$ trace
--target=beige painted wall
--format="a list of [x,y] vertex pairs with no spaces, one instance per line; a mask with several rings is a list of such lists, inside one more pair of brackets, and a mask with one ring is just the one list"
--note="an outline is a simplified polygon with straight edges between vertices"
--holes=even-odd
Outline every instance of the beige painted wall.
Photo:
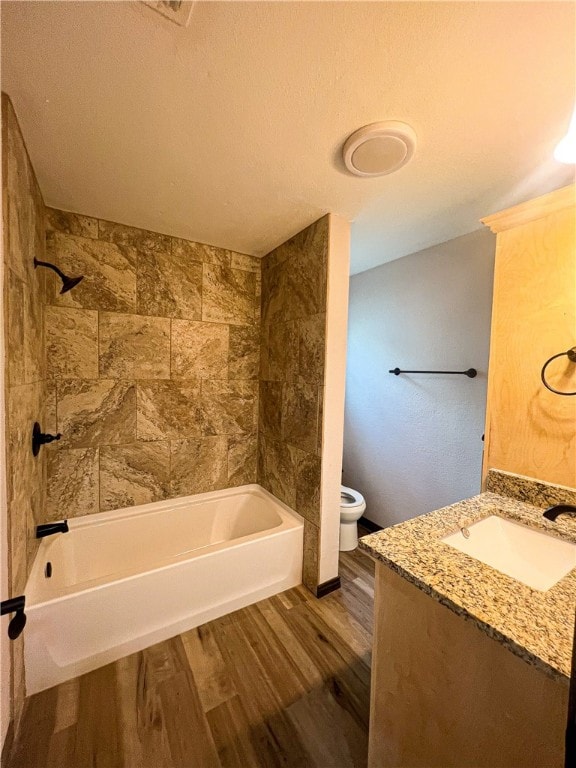
[[[490,232],[480,230],[407,256],[350,278],[350,291],[348,359],[344,445],[344,484],[360,491],[367,501],[366,518],[385,527],[472,496],[480,491],[488,363],[495,238]],[[476,379],[451,375],[405,374],[396,377],[388,372],[397,366],[409,370],[465,370],[473,366],[478,372]]]
[[340,512],[344,425],[344,409],[346,378],[347,334],[350,250],[350,224],[342,218],[329,214],[329,245],[327,259],[327,279],[325,365],[322,414],[322,461],[320,503],[320,543],[319,582],[324,583],[338,576],[339,560]]
[[375,604],[377,604],[371,689],[371,713],[368,768],[537,768],[562,768],[564,764],[564,738],[568,701],[568,683],[549,678],[479,630],[473,623],[458,616],[381,563],[377,563]]
[[[576,487],[576,397],[563,397],[548,391],[541,382],[540,373],[543,363],[552,356],[576,346],[576,191],[573,185],[483,219],[497,235],[496,259],[487,404],[484,473],[491,467],[571,487]],[[576,391],[576,365],[564,357],[551,363],[547,370],[547,380],[559,391]]]

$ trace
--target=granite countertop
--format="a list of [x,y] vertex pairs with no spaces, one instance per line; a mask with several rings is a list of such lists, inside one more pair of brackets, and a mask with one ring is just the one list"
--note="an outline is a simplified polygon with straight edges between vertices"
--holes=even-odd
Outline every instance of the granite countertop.
[[543,517],[542,509],[552,504],[563,502],[576,504],[576,491],[558,486],[547,486],[505,473],[491,471],[487,486],[500,491],[492,490],[364,537],[360,541],[360,548],[389,567],[435,599],[466,619],[471,620],[483,631],[513,652],[551,677],[569,680],[570,674],[576,600],[576,567],[545,593],[531,588],[440,541],[442,537],[487,516],[495,514],[576,543],[576,519],[563,514],[553,523]]

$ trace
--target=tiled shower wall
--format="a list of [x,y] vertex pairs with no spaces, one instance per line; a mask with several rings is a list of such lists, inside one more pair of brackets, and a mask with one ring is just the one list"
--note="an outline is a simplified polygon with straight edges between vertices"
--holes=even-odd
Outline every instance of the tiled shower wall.
[[325,216],[266,256],[262,264],[262,328],[258,479],[259,483],[305,517],[303,582],[312,590],[317,586],[320,544],[320,492],[322,461],[322,415],[326,330],[327,266],[329,240],[329,217]]
[[[80,215],[45,208],[11,106],[3,102],[5,208],[7,389],[9,506],[13,595],[23,590],[35,550],[34,527],[38,523],[258,481],[305,517],[305,582],[312,590],[317,586],[320,528],[321,445],[327,285],[328,217],[323,218],[262,259]],[[33,270],[33,256],[53,262],[70,275],[84,275],[83,281],[67,294],[61,295],[59,278],[46,269]],[[46,432],[62,432],[61,440],[43,448],[37,460],[30,457],[30,426],[37,419]],[[261,323],[261,273],[264,286]]]
[[[55,209],[46,210],[11,103],[2,94],[2,136],[5,335],[6,456],[10,596],[22,594],[36,550],[35,525],[43,522],[258,481],[305,517],[304,581],[313,591],[318,583],[322,414],[325,348],[328,217],[323,218],[262,259]],[[11,643],[13,720],[17,726],[24,699],[23,638]],[[70,293],[60,295],[60,281],[48,269],[32,267],[34,257],[56,263],[66,273],[85,277]],[[62,432],[61,440],[43,448],[36,459],[31,454],[31,426],[37,420],[45,432]],[[261,281],[264,285],[261,323]]]
[[[44,258],[44,204],[25,146],[11,102],[6,95],[2,93],[2,147],[4,298],[6,456],[9,586],[11,598],[23,594],[29,570],[36,550],[35,525],[45,518],[46,455],[42,452],[34,459],[31,449],[32,424],[37,421],[43,425],[46,390],[43,338],[44,334],[42,304],[44,277],[41,271],[34,271],[33,258]],[[12,718],[17,725],[24,698],[23,635],[9,645],[12,653]]]
[[69,275],[84,275],[83,281],[68,294],[59,295],[60,280],[47,272],[45,313],[47,373],[50,384],[50,417],[47,427],[62,434],[61,440],[48,447],[47,519],[59,519],[256,482],[260,304],[260,259],[250,256],[84,216],[47,209],[47,258]]

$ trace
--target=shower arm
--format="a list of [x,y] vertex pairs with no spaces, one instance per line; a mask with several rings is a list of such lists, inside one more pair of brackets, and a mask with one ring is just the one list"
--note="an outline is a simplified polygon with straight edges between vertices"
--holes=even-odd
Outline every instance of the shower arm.
[[63,281],[67,279],[67,277],[56,265],[43,261],[34,258],[34,267],[41,266],[48,267],[58,274],[58,275]]
[[62,287],[60,293],[63,294],[68,292],[84,279],[83,276],[71,277],[68,276],[64,273],[55,265],[51,263],[39,260],[34,257],[34,268],[40,266],[49,268],[59,276],[62,282]]

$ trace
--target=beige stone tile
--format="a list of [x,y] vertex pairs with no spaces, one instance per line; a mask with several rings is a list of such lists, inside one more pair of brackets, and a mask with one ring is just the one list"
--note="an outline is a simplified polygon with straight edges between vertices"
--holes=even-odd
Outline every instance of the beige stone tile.
[[7,420],[6,429],[7,497],[9,505],[12,505],[12,523],[17,519],[17,524],[27,530],[27,513],[32,495],[43,490],[46,455],[43,451],[37,457],[33,456],[31,448],[32,429],[35,421],[43,424],[44,416],[43,383],[38,382],[9,388],[6,394]]
[[57,386],[55,380],[44,381],[44,394],[43,398],[44,406],[44,420],[42,424],[43,431],[49,433],[55,433],[58,431],[57,424],[57,403],[56,394]]
[[164,252],[169,253],[171,250],[171,239],[169,236],[125,225],[103,220],[98,220],[98,235],[100,240],[131,247],[143,252]]
[[262,277],[262,317],[264,325],[302,318],[325,311],[326,303],[326,276],[328,233],[327,218],[325,217],[292,238],[266,257],[264,261]]
[[202,317],[203,321],[249,325],[254,324],[254,315],[256,304],[255,288],[256,284],[254,273],[241,270],[204,264],[203,269],[202,294]]
[[256,273],[255,298],[254,321],[260,327],[262,320],[262,278],[261,271]]
[[263,327],[268,328],[272,325],[287,321],[292,318],[289,313],[290,287],[288,268],[281,264],[280,265],[263,270],[261,288],[261,318]]
[[281,382],[277,382],[261,381],[259,389],[259,430],[265,435],[279,439],[281,438],[282,416],[282,390],[283,386]]
[[256,435],[234,435],[228,437],[228,487],[234,487],[257,482],[257,440]]
[[262,258],[262,271],[275,268],[279,266],[292,256],[295,246],[294,238],[292,238],[282,244]]
[[29,200],[17,197],[18,192],[8,195],[7,202],[8,226],[9,235],[8,242],[8,250],[4,257],[5,261],[25,283],[30,283],[32,279],[34,255],[33,251],[34,231],[33,210]]
[[290,446],[277,440],[259,434],[258,481],[268,490],[277,497],[294,509],[296,501],[295,466],[296,458],[294,449]]
[[136,272],[137,250],[129,247],[59,232],[52,232],[47,234],[47,260],[56,265],[66,274],[73,277],[83,275],[83,280],[72,289],[64,294],[60,294],[62,283],[56,274],[50,270],[46,270],[48,303],[63,306],[120,312],[134,312],[136,308]]
[[216,490],[227,487],[228,481],[227,463],[228,453],[228,438],[224,436],[215,436],[198,439],[177,440],[171,442],[171,496],[178,496],[188,495]]
[[268,376],[269,380],[294,381],[298,376],[298,330],[296,321],[271,324],[268,330]]
[[166,379],[170,377],[170,319],[164,318],[101,312],[99,328],[99,363],[101,377],[137,379]]
[[302,238],[302,252],[314,257],[317,262],[326,261],[327,257],[329,241],[329,214],[326,214],[308,227],[303,230],[300,234]]
[[[42,480],[32,492],[30,495],[31,500],[30,513],[28,519],[28,531],[29,535],[35,536],[35,530],[37,525],[44,521],[46,510],[46,491],[47,469],[47,460],[48,458],[47,453],[39,459],[38,474],[42,476]],[[28,551],[35,548],[29,546]]]
[[94,218],[48,207],[46,208],[45,225],[47,231],[55,231],[94,239],[98,237],[98,220]]
[[319,583],[319,559],[320,537],[320,531],[318,527],[306,520],[304,522],[304,540],[303,563],[303,583],[309,589],[314,592]]
[[172,377],[194,379],[219,378],[226,378],[228,365],[229,335],[229,329],[227,325],[181,320],[172,320],[171,350],[171,367]]
[[229,333],[228,379],[258,379],[259,375],[260,351],[260,336],[258,327],[231,325]]
[[261,325],[259,329],[260,335],[260,356],[259,379],[263,381],[267,381],[270,380],[269,371],[269,329]]
[[4,222],[9,232],[8,248],[4,255],[5,262],[18,276],[29,285],[32,281],[36,223],[35,218],[37,210],[33,192],[35,184],[34,174],[29,162],[25,146],[14,110],[9,98],[3,98],[2,105],[3,184],[6,207]]
[[24,303],[24,372],[26,384],[37,381],[46,377],[46,357],[44,345],[44,312],[41,288],[33,282],[32,286],[25,285],[23,293]]
[[295,473],[296,495],[295,510],[316,526],[320,527],[320,507],[321,459],[317,454],[295,449]]
[[230,266],[234,269],[239,269],[256,273],[260,273],[261,269],[261,258],[235,252],[231,252],[231,259]]
[[46,519],[46,484],[43,480],[41,486],[22,488],[17,498],[17,504],[9,506],[9,518],[12,523],[18,522],[16,525],[11,525],[11,535],[16,538],[11,549],[14,555],[11,564],[11,583],[14,596],[24,592],[29,573],[35,558],[39,543],[36,537],[36,526]]
[[322,383],[324,375],[325,353],[325,329],[326,317],[324,313],[314,314],[298,321],[298,370],[300,378],[310,382]]
[[66,450],[60,448],[48,454],[47,520],[58,520],[91,514],[99,511],[98,450],[94,448],[90,448]]
[[100,448],[100,507],[102,511],[159,501],[167,497],[169,490],[170,446],[169,441],[163,442],[142,442],[125,446],[108,446]]
[[266,463],[265,461],[267,450],[267,439],[263,433],[259,430],[257,438],[257,461],[256,482],[258,483],[268,490],[270,490],[267,479]]
[[204,380],[202,384],[202,406],[204,417],[204,435],[239,434],[247,434],[256,432],[258,415],[258,381],[226,381]]
[[326,297],[327,283],[326,260],[315,252],[311,253],[306,252],[298,255],[290,261],[290,270],[288,276],[288,290],[289,298],[287,304],[287,319],[293,319],[302,318],[314,314],[325,312],[326,308]]
[[15,732],[18,733],[24,709],[25,701],[25,672],[24,649],[24,632],[20,637],[10,643],[10,648],[12,659],[12,677],[13,719]]
[[28,574],[27,544],[28,532],[27,520],[32,514],[30,496],[29,492],[18,494],[7,507],[10,521],[10,540],[9,544],[10,558],[10,572],[11,576],[10,583],[12,594],[16,596],[24,592]]
[[224,267],[231,267],[231,252],[214,246],[176,238],[172,238],[172,254],[176,257]]
[[[27,540],[26,545],[27,553],[28,575],[39,547],[39,541],[36,537],[36,526],[42,523],[46,520],[46,508],[47,500],[46,496],[47,480],[47,472],[45,472],[43,477],[41,486],[36,488],[29,496],[30,502],[28,509],[26,531],[27,529]],[[43,466],[47,471],[47,455],[41,458]]]
[[187,381],[141,381],[137,383],[137,436],[139,440],[179,439],[202,436],[205,418],[201,402],[201,390],[200,383]]
[[138,256],[138,312],[142,314],[198,320],[201,316],[202,264],[180,253],[150,252],[141,252]]
[[46,306],[45,312],[46,360],[48,377],[57,379],[72,378],[90,379],[98,377],[98,315],[97,311]]
[[24,306],[24,293],[25,283],[9,268],[5,274],[7,300],[6,323],[6,381],[9,386],[16,386],[26,383],[25,368]]
[[315,452],[317,448],[319,423],[318,422],[319,409],[318,398],[318,389],[317,385],[305,383],[293,384],[289,383],[284,385],[282,401],[282,439],[305,451]]
[[63,434],[60,443],[62,448],[96,447],[109,444],[128,444],[136,441],[136,388],[134,382],[108,379],[95,381],[85,380],[67,380],[58,384],[57,393],[57,414],[58,430]]

